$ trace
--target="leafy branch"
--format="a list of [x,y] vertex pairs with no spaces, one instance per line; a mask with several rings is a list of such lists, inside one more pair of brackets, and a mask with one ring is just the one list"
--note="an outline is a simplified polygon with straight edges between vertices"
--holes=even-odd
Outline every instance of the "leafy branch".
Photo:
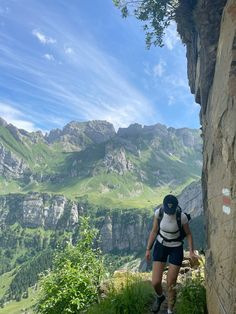
[[143,28],[146,34],[146,45],[148,49],[153,45],[163,47],[163,38],[165,30],[175,18],[176,14],[176,10],[179,4],[179,0],[113,0],[114,5],[120,10],[123,18],[125,18],[131,15],[135,16],[136,18],[144,23]]

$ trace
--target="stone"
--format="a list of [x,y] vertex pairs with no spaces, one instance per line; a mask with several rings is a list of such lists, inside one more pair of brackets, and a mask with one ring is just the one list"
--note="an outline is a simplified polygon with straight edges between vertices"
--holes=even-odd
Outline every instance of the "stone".
[[[177,19],[177,28],[187,48],[188,75],[191,92],[195,94],[195,100],[201,104],[200,118],[202,126],[203,138],[203,170],[202,175],[203,203],[206,225],[207,240],[206,259],[206,279],[208,314],[225,313],[235,313],[236,287],[236,265],[235,261],[236,251],[235,239],[236,229],[236,127],[236,87],[235,71],[236,41],[235,37],[236,31],[236,0],[197,0],[191,2],[195,5],[189,8],[188,14],[181,12],[184,3],[191,3],[181,0]],[[229,190],[228,203],[228,210],[224,211],[225,201],[224,190]]]

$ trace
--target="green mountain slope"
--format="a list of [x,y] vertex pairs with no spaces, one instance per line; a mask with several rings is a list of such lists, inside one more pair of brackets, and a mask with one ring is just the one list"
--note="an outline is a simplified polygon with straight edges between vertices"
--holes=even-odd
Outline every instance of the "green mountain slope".
[[54,130],[44,136],[41,132],[28,133],[4,122],[0,123],[0,193],[18,192],[25,193],[31,191],[61,193],[70,198],[86,198],[94,204],[118,207],[143,207],[152,206],[160,201],[164,194],[171,191],[177,193],[192,181],[200,178],[201,170],[201,142],[199,130],[168,128],[159,124],[152,126],[142,126],[135,124],[127,128],[120,129],[115,133],[113,126],[103,121],[93,121],[88,123],[71,122],[61,130]]

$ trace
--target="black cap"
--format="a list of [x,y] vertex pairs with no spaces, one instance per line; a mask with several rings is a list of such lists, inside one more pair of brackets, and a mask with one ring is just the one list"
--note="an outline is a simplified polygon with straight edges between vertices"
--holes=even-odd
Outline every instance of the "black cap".
[[178,201],[176,197],[172,195],[166,195],[163,201],[163,204],[165,213],[169,215],[173,215],[176,211],[176,209],[178,205]]

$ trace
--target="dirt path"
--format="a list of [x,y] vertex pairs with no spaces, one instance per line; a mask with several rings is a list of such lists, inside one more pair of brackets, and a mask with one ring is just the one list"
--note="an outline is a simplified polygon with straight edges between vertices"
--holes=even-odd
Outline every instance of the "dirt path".
[[[168,305],[167,302],[167,297],[166,298],[162,305],[161,306],[161,307],[160,311],[156,314],[167,314]],[[145,314],[154,314],[151,310],[152,304],[152,302],[149,307],[150,308],[148,312]],[[166,292],[165,289],[166,291],[165,287],[163,287],[163,291],[165,295],[166,296],[167,296]],[[154,298],[153,301],[154,303]]]

